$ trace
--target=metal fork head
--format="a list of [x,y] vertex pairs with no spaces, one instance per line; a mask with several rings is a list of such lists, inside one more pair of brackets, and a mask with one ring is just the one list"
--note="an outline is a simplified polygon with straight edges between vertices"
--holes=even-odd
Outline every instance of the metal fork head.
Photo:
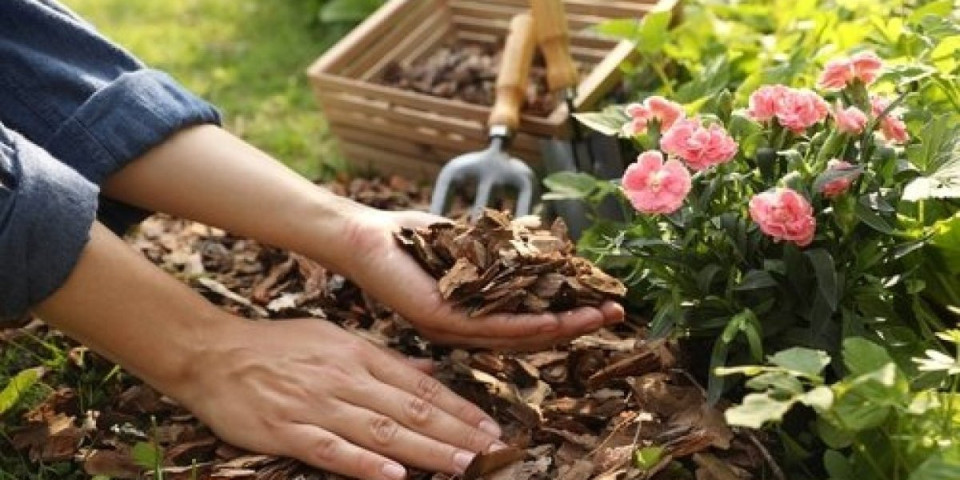
[[524,162],[507,154],[504,150],[504,138],[493,137],[491,144],[486,150],[463,154],[451,160],[441,169],[436,182],[431,201],[431,213],[442,215],[445,210],[447,197],[453,184],[471,179],[477,182],[476,196],[471,212],[471,219],[476,219],[484,207],[489,203],[492,190],[496,186],[510,186],[518,191],[515,213],[516,217],[530,214],[533,198],[536,188],[536,176],[532,169]]

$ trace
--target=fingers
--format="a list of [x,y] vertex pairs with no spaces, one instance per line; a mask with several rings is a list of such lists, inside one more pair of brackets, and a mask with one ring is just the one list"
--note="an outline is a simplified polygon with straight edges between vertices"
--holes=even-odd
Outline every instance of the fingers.
[[438,330],[463,336],[497,338],[528,338],[539,336],[543,338],[557,338],[580,334],[598,329],[605,323],[604,314],[598,308],[584,307],[565,312],[534,314],[496,314],[479,317],[470,317],[463,311],[449,308],[438,311],[435,314],[446,318],[437,318],[430,324]]
[[398,463],[380,455],[359,447],[332,433],[316,426],[304,424],[288,424],[281,433],[281,441],[285,443],[288,451],[293,453],[299,460],[321,469],[358,479],[385,480],[401,480],[406,478],[406,469]]
[[439,223],[451,223],[450,219],[425,212],[413,210],[405,211],[391,212],[394,216],[398,224],[404,227],[413,228],[427,227],[432,224]]
[[337,410],[332,416],[331,428],[335,431],[343,432],[344,438],[359,446],[380,452],[388,457],[395,459],[406,464],[429,470],[457,474],[463,473],[475,455],[474,452],[434,439],[410,429],[388,416],[350,404],[342,403],[337,406]]
[[[505,315],[501,314],[478,318],[469,318],[459,313],[451,320],[436,319],[430,326],[445,325],[441,328],[429,328],[425,325],[420,325],[422,333],[433,341],[451,344],[513,350],[527,350],[543,348],[567,342],[579,336],[593,332],[604,326],[612,325],[623,321],[623,308],[614,302],[607,302],[599,308],[586,307],[566,312],[534,315]],[[550,324],[551,328],[541,328],[545,324]]]
[[[397,407],[385,407],[381,412],[386,413],[390,411],[401,413],[394,418],[408,418],[408,425],[415,426],[433,422],[438,422],[429,426],[430,431],[439,433],[435,438],[448,439],[452,442],[475,451],[487,451],[489,447],[501,434],[501,430],[494,420],[476,406],[459,396],[435,379],[416,370],[404,368],[402,364],[384,364],[376,362],[368,366],[369,371],[378,381],[394,386],[400,391],[395,394],[402,395],[404,412],[398,412]],[[465,432],[470,436],[476,436],[475,440],[461,438]],[[478,435],[472,430],[485,431],[485,435]]]

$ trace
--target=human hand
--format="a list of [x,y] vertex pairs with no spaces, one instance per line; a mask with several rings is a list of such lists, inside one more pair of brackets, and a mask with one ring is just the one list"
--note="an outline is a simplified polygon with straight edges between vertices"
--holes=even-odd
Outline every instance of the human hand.
[[392,235],[402,226],[419,227],[446,220],[441,217],[415,211],[390,212],[372,210],[367,214],[356,217],[346,232],[347,240],[354,248],[355,253],[346,269],[346,274],[377,299],[391,307],[408,320],[427,338],[442,343],[503,349],[535,350],[551,346],[624,320],[623,307],[613,302],[607,302],[599,308],[585,307],[561,313],[527,314],[497,314],[480,317],[470,317],[442,298],[435,279],[429,276],[415,260],[398,246]]
[[230,321],[217,332],[217,336],[194,363],[186,379],[175,386],[158,386],[179,400],[223,440],[251,451],[293,457],[325,470],[367,480],[397,480],[405,478],[405,471],[397,461],[433,471],[461,474],[476,453],[499,447],[499,427],[477,407],[459,397],[424,372],[418,361],[401,361],[377,347],[323,320],[291,320],[257,323]]

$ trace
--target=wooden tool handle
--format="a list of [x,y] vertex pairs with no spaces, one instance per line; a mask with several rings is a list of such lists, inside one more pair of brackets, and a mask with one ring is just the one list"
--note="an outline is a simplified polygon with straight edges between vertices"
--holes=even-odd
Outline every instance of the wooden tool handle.
[[563,0],[531,0],[538,45],[543,53],[547,69],[547,79],[549,91],[555,91],[575,87],[579,82],[577,69],[571,55],[567,20]]
[[520,109],[525,97],[529,73],[534,51],[534,34],[533,21],[529,13],[522,13],[513,17],[510,26],[510,31],[505,44],[496,84],[496,100],[489,118],[489,126],[505,126],[511,131],[515,131],[519,125]]

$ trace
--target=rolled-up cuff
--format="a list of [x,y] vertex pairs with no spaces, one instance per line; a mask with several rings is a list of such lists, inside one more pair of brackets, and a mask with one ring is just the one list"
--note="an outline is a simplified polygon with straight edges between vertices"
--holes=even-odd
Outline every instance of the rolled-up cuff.
[[97,209],[98,187],[74,171],[55,160],[45,151],[14,132],[5,129],[0,124],[0,170],[4,171],[4,182],[0,189],[0,319],[15,318],[49,296],[64,283],[76,264],[89,238],[89,234]]
[[143,69],[122,74],[109,84],[95,93],[78,108],[73,115],[64,121],[44,146],[52,155],[75,169],[92,182],[100,184],[110,175],[184,127],[209,123],[220,124],[220,115],[211,105],[187,91],[165,73],[150,69]]

